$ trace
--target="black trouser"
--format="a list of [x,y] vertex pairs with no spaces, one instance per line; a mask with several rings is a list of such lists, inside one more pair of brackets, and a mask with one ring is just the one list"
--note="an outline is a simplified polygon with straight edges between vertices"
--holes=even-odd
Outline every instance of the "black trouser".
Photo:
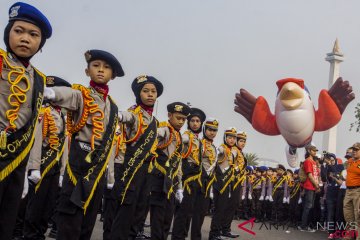
[[258,189],[253,189],[252,194],[252,201],[251,199],[252,205],[251,203],[252,212],[255,213],[255,218],[258,220],[262,221],[263,219],[263,201],[260,201],[259,198],[261,197],[261,193],[262,189],[260,188]]
[[284,209],[285,207],[283,202],[284,194],[284,189],[282,188],[278,188],[273,195],[273,201],[274,199],[272,206],[272,220],[276,222],[280,222],[285,220],[284,218],[285,212],[284,214]]
[[164,176],[159,174],[155,175],[156,174],[150,174],[151,182],[150,207],[151,234],[151,239],[156,240],[166,240],[168,236],[170,229],[173,216],[175,208],[175,201],[174,194],[171,195],[169,200],[166,192],[165,194],[164,187]]
[[[113,190],[105,188],[104,193],[104,200],[105,202],[103,211],[104,215],[103,228],[103,239],[105,240],[109,240],[110,238],[110,234],[117,207],[117,204],[120,204],[120,202],[116,200],[114,196],[112,196],[111,191]],[[121,175],[122,174],[124,169],[124,165],[119,163],[115,163],[114,166],[114,176],[115,180],[120,179]]]
[[289,209],[290,209],[288,217],[290,222],[295,225],[299,222],[300,219],[301,205],[299,204],[298,203],[300,195],[300,190],[298,190],[298,191],[294,196],[290,198],[290,202]]
[[[339,189],[339,191],[337,197],[337,202],[335,218],[338,223],[337,226],[345,226],[345,223],[346,223],[344,218],[343,207],[343,201],[345,196],[346,190],[347,189]],[[345,227],[343,228],[340,227],[339,231],[340,230],[345,230]]]
[[[327,211],[327,223],[336,226],[337,220],[335,217],[337,205],[338,196],[339,188],[337,187],[328,186],[327,191],[326,197]],[[329,233],[334,233],[335,231],[335,227],[330,227],[328,230]]]
[[265,216],[266,214],[265,220],[274,220],[276,219],[272,219],[272,208],[273,202],[270,202],[269,200],[265,200],[263,204],[264,208]]
[[51,216],[52,211],[55,207],[58,194],[59,172],[47,175],[43,178],[40,186],[36,193],[35,190],[36,185],[29,180],[29,188],[28,197],[29,197],[26,211],[24,227],[24,235],[25,239],[32,239],[36,240],[41,239],[45,239],[44,233],[46,233],[48,226],[48,222]]
[[192,218],[191,229],[191,239],[194,240],[201,240],[202,236],[201,231],[204,220],[209,208],[211,200],[209,196],[205,197],[205,192],[201,192],[199,195],[198,193],[195,201],[194,210]]
[[198,211],[198,209],[194,208],[196,199],[201,192],[201,190],[199,184],[195,181],[189,183],[189,187],[191,192],[189,193],[187,189],[185,188],[182,201],[178,209],[176,210],[174,220],[172,235],[171,239],[175,240],[176,239],[184,239],[187,237],[189,228],[190,228],[190,224],[194,211]]
[[[235,212],[239,204],[240,198],[240,188],[239,186],[234,190],[232,190],[231,195],[228,201],[228,203],[225,210],[224,216],[224,220],[222,228],[222,233],[226,233],[231,232],[231,223],[235,215]],[[232,186],[229,187],[232,189]]]
[[21,199],[22,194],[24,185],[25,173],[28,157],[27,155],[22,163],[9,175],[5,179],[0,182],[0,232],[1,240],[11,240],[16,220],[19,206]]
[[215,187],[213,190],[214,198],[214,202],[215,208],[210,227],[209,240],[213,239],[216,237],[221,236],[221,232],[223,227],[224,220],[226,208],[228,203],[229,203],[229,188],[228,186],[222,194]]
[[101,202],[105,184],[105,178],[106,177],[102,176],[97,186],[90,203],[86,210],[85,215],[83,209],[75,205],[70,199],[74,186],[66,172],[64,176],[63,183],[60,195],[58,209],[57,226],[58,230],[57,237],[58,240],[76,240],[80,239],[82,240],[91,239],[92,232],[95,224],[98,211]]
[[243,192],[245,188],[244,187],[240,185],[240,186],[237,187],[241,189],[240,190],[239,195],[240,193],[239,200],[240,198],[235,215],[240,219],[244,219],[245,215],[245,199],[241,199],[243,195]]
[[[138,170],[136,174],[131,182],[129,186],[124,200],[122,204],[116,203],[117,207],[114,220],[111,228],[110,239],[115,240],[122,240],[135,239],[137,234],[138,230],[134,224],[134,221],[141,219],[146,211],[147,198],[149,194],[150,187],[150,183],[147,176],[148,174],[149,162],[145,162]],[[118,179],[116,179],[113,191],[118,191],[117,187],[119,183]],[[142,211],[141,215],[135,213]],[[117,201],[121,201],[121,199],[117,199]]]
[[13,238],[16,237],[21,238],[23,237],[23,233],[25,218],[26,210],[28,199],[28,195],[26,195],[25,198],[21,199],[21,201],[19,207],[17,216],[16,221],[15,227],[13,233]]

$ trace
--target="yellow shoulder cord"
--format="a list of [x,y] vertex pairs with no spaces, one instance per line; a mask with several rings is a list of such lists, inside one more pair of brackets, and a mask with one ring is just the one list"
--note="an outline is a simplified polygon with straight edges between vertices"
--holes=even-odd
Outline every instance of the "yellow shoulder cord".
[[124,143],[124,127],[125,126],[121,125],[121,133],[118,137],[117,135],[116,144],[115,156],[117,157],[119,154],[119,153],[123,151],[126,146]]
[[188,158],[188,157],[190,154],[192,150],[193,142],[193,134],[189,131],[185,131],[184,134],[188,134],[189,136],[189,143],[188,150],[184,155],[183,153],[182,158]]
[[[169,129],[170,133],[169,140],[163,144],[162,145],[158,145],[157,148],[161,150],[167,148],[171,143],[175,134],[174,133],[175,130],[174,129],[170,124],[167,123],[169,122],[162,122],[160,123],[159,124],[159,128],[162,127],[163,127],[167,126]],[[177,137],[176,135],[175,137]]]
[[[214,149],[215,148],[211,147],[211,143],[210,145],[210,149],[209,147],[210,154],[208,155],[207,156],[208,160],[209,158],[210,165],[212,165],[216,158]],[[207,145],[208,141],[205,139],[203,139],[202,142],[203,148],[204,146],[203,156],[205,155],[207,150],[209,150],[207,149]]]
[[143,133],[142,124],[143,126],[143,116],[141,111],[141,107],[139,106],[132,110],[130,111],[137,115],[138,115],[138,124],[137,131],[133,138],[128,140],[124,139],[124,142],[127,143],[131,143],[137,140],[139,136]]
[[[93,97],[91,97],[89,89],[77,84],[74,84],[73,88],[81,91],[82,93],[84,105],[83,108],[83,112],[80,119],[77,124],[73,124],[73,120],[71,111],[68,112],[67,123],[68,133],[72,134],[78,131],[85,126],[89,113],[93,113],[92,121],[93,125],[91,141],[91,147],[93,151],[95,147],[94,141],[95,143],[95,138],[101,139],[102,135],[104,131],[104,125],[103,121],[104,117],[104,111],[100,110]],[[100,115],[95,115],[95,113],[100,113]]]
[[[0,145],[1,149],[5,149],[7,140],[6,133],[9,129],[16,130],[17,128],[15,122],[17,119],[21,104],[25,103],[27,100],[26,94],[29,90],[31,86],[30,81],[26,75],[24,67],[16,66],[11,66],[6,56],[4,51],[0,51],[0,57],[1,61],[0,63],[2,71],[3,64],[3,60],[5,63],[11,70],[7,76],[7,80],[10,85],[10,90],[11,94],[8,97],[8,102],[13,108],[6,111],[6,117],[9,122],[9,126],[6,127],[4,131],[1,132],[0,140]],[[21,87],[19,85],[22,81],[25,85],[24,89]],[[12,77],[16,78],[12,81]]]
[[225,144],[221,144],[222,147],[223,145],[224,151],[224,155],[223,159],[219,160],[218,161],[219,164],[223,163],[225,159],[229,158],[229,153],[230,151]]
[[43,139],[49,134],[49,142],[50,148],[51,148],[56,151],[58,151],[59,142],[58,133],[58,129],[55,122],[54,117],[52,116],[50,107],[49,107],[45,109],[44,114],[44,118],[43,116],[44,121],[43,128]]

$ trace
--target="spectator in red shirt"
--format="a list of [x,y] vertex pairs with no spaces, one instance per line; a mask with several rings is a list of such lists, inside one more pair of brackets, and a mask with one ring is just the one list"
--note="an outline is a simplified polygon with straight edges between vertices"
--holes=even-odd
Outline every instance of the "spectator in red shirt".
[[305,154],[306,159],[304,163],[304,170],[307,176],[303,186],[305,192],[304,197],[302,220],[301,225],[297,228],[301,231],[314,232],[316,231],[308,226],[308,219],[310,210],[313,208],[314,204],[315,196],[315,192],[319,192],[320,190],[319,184],[320,172],[318,167],[316,161],[313,160],[316,155],[318,150],[314,145],[309,145],[305,147],[306,151],[306,156]]

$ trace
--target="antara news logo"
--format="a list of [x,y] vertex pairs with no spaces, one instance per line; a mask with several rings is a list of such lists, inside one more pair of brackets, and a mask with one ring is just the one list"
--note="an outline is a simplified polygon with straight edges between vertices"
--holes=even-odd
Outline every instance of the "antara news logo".
[[[356,238],[359,234],[356,222],[345,223],[341,222],[317,222],[314,229],[322,231],[329,231],[333,232],[334,238],[346,238],[344,237]],[[276,224],[261,222],[260,226],[258,230],[277,230],[284,231],[288,234],[290,229],[297,230],[296,226],[291,226],[288,224]],[[247,233],[253,236],[256,236],[256,232],[252,231],[255,225],[256,218],[252,218],[239,224],[238,228]],[[313,228],[315,226],[309,226]]]

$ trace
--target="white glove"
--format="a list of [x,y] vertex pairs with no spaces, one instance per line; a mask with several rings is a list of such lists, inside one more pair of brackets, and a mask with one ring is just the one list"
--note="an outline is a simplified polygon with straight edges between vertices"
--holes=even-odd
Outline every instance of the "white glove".
[[290,197],[287,197],[287,202],[286,200],[287,204],[290,204]]
[[269,200],[269,196],[266,196],[265,199],[265,201],[268,201]]
[[298,203],[299,204],[303,203],[302,202],[302,198],[299,198]]
[[285,196],[283,199],[283,204],[285,204],[287,202],[287,198]]
[[59,178],[59,186],[61,189],[63,182],[63,175],[60,175]]
[[269,196],[269,201],[272,202],[273,202],[273,200],[272,196]]
[[32,181],[35,184],[37,184],[41,178],[40,170],[32,170],[30,176],[28,176],[28,179]]
[[25,174],[24,186],[23,188],[22,197],[21,197],[22,199],[25,198],[28,192],[29,185],[28,181],[27,174]]
[[244,200],[245,199],[245,195],[242,195],[241,200]]
[[107,189],[111,190],[113,188],[114,184],[115,183],[108,183],[107,185]]
[[182,202],[183,196],[183,190],[182,189],[178,189],[176,192],[175,197],[179,202],[180,204]]
[[248,199],[251,200],[252,200],[252,196],[250,192],[248,195]]
[[264,196],[260,196],[259,201],[263,201],[264,200]]
[[211,188],[209,196],[211,200],[212,199],[214,198],[214,195],[212,190]]
[[55,91],[52,89],[48,87],[45,87],[44,90],[44,99],[49,100],[54,100],[56,95],[55,96]]

